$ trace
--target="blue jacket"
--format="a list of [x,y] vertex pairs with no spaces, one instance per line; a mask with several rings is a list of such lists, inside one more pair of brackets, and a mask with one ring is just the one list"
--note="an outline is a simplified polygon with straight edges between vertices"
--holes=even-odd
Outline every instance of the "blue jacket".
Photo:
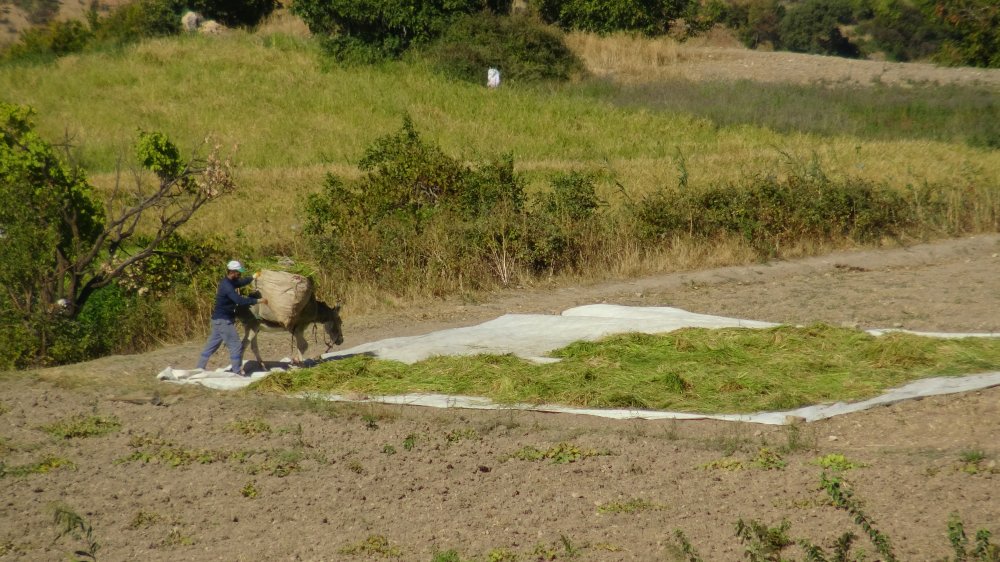
[[213,312],[211,317],[213,320],[220,319],[235,321],[236,309],[237,306],[258,304],[259,299],[241,296],[237,291],[238,288],[248,285],[253,281],[253,277],[242,277],[234,281],[225,276],[220,282],[217,290]]

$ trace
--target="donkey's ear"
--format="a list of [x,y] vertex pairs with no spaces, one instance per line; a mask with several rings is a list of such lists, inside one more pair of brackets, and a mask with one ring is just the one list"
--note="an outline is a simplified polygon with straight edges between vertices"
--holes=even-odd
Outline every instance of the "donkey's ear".
[[342,306],[340,303],[337,303],[333,308],[334,311],[338,312],[341,310]]

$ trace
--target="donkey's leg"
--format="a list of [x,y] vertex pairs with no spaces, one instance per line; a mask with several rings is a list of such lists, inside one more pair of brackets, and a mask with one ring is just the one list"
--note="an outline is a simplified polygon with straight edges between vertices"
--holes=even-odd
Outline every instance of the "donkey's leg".
[[304,335],[306,325],[300,325],[293,331],[297,352],[297,359],[298,363],[303,363],[305,359],[305,353],[308,347],[308,343]]
[[251,349],[255,359],[262,369],[265,368],[259,351],[257,338],[260,331],[260,325],[252,326],[248,324],[244,324],[244,336],[242,344],[244,350],[246,349],[248,341],[250,343]]

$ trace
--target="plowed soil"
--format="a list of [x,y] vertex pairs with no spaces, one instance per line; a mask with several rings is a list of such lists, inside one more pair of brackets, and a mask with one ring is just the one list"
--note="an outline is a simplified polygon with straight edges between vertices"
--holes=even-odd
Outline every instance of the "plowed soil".
[[[38,372],[1,375],[0,456],[7,475],[0,477],[0,560],[61,560],[89,547],[85,537],[62,536],[52,516],[57,505],[80,515],[99,545],[99,560],[433,560],[544,560],[645,561],[678,559],[674,530],[681,529],[703,560],[739,560],[745,551],[734,532],[736,522],[756,520],[773,527],[787,519],[791,539],[805,539],[831,552],[834,540],[851,530],[870,560],[883,559],[847,512],[836,508],[821,487],[820,457],[839,453],[858,466],[840,472],[862,509],[889,539],[898,560],[938,560],[952,553],[946,532],[949,515],[958,514],[971,534],[981,527],[1000,537],[1000,388],[907,402],[814,423],[775,427],[710,421],[618,421],[573,415],[347,404],[214,391],[155,382],[156,373],[165,366],[193,367],[201,340],[136,356],[120,356]],[[599,302],[679,307],[696,312],[790,323],[813,322],[942,331],[984,332],[1000,330],[1000,236],[987,236],[907,247],[840,253],[812,259],[682,273],[563,289],[510,291],[474,305],[447,301],[385,317],[345,318],[346,345],[478,323],[508,312],[555,313],[576,305]],[[78,415],[118,420],[120,428],[102,436],[56,438],[42,428]],[[264,334],[263,351],[272,357],[288,353],[284,337]],[[563,445],[564,461],[519,459],[531,448],[546,452]],[[753,463],[765,448],[781,457],[769,469]],[[802,551],[793,545],[785,556],[802,560]],[[48,458],[52,470],[30,469]]]

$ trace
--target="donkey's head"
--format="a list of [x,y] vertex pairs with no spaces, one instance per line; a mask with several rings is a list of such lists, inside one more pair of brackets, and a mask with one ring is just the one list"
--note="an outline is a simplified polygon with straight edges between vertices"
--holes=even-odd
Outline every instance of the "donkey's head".
[[321,301],[317,301],[317,311],[316,322],[322,323],[325,332],[329,340],[327,343],[327,352],[331,347],[330,342],[336,345],[340,345],[343,343],[342,322],[340,315],[341,306],[338,304],[332,307]]

